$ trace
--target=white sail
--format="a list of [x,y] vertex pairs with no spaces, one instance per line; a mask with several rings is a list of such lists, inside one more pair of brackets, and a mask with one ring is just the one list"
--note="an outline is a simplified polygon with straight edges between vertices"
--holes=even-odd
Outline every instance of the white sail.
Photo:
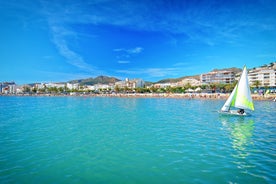
[[254,110],[254,107],[251,95],[249,83],[247,74],[247,70],[245,66],[242,74],[237,88],[238,88],[235,101],[234,106],[235,107],[243,109],[247,109]]
[[227,100],[221,109],[221,111],[228,111],[229,110],[234,97],[235,97],[235,94],[237,90],[237,85],[236,85],[230,96],[229,96]]
[[251,96],[250,88],[247,74],[247,70],[245,66],[244,68],[241,77],[238,83],[235,87],[231,94],[221,109],[221,111],[229,111],[230,107],[234,107],[243,109],[247,109],[254,110],[254,105]]

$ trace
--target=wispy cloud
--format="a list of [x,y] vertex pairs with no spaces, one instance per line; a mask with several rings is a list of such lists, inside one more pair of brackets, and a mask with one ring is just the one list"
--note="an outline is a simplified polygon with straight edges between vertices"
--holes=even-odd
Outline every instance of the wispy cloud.
[[128,53],[135,54],[141,53],[143,50],[143,48],[141,47],[135,47],[137,48],[130,49],[129,48]]
[[141,53],[144,49],[141,47],[137,47],[128,49],[122,48],[118,48],[112,50],[115,52],[122,52],[130,54],[137,54]]
[[[69,43],[71,40],[75,40],[82,34],[75,31],[68,26],[68,22],[73,22],[78,23],[79,21],[72,16],[75,14],[80,14],[77,9],[73,10],[72,11],[70,7],[66,7],[62,9],[61,4],[57,4],[53,3],[49,7],[49,3],[45,1],[41,1],[42,6],[44,7],[43,14],[48,22],[49,30],[52,37],[52,41],[56,47],[61,56],[63,56],[69,64],[83,71],[93,73],[93,74],[102,73],[102,71],[91,65],[85,61],[81,54],[80,54],[75,50],[71,48]],[[67,14],[71,18],[66,17]]]
[[53,25],[49,25],[52,27],[50,27],[53,35],[53,42],[56,46],[61,55],[66,58],[66,61],[70,64],[82,70],[90,72],[94,72],[96,69],[92,67],[92,66],[85,62],[81,55],[69,48],[66,38],[66,36],[75,34],[71,31],[66,30],[64,27],[58,27]]
[[[65,5],[61,3],[47,3],[46,5],[50,12],[47,14],[55,14],[55,22],[84,24],[95,25],[109,25],[128,28],[130,29],[163,33],[170,35],[185,35],[186,42],[201,43],[212,46],[222,42],[231,44],[234,43],[239,43],[240,38],[252,30],[275,30],[275,19],[268,18],[264,19],[256,18],[260,11],[251,7],[251,5],[246,3],[233,3],[227,2],[222,4],[215,1],[201,1],[197,3],[186,1],[177,1],[170,3],[166,1],[147,1],[147,4],[143,1],[131,1],[115,2],[111,0],[99,0],[90,2],[82,2],[70,1]],[[113,50],[116,52],[125,52],[131,54],[143,52],[142,46],[130,49],[120,48]],[[273,12],[269,4],[258,1],[255,6],[260,6],[268,12]],[[175,36],[173,42],[177,43],[177,39]]]
[[119,58],[118,63],[121,64],[125,64],[130,63],[130,60],[132,56],[139,54],[144,50],[142,47],[134,47],[136,48],[131,48],[127,49],[123,48],[119,48],[113,49],[113,51],[118,53],[116,57],[118,60]]

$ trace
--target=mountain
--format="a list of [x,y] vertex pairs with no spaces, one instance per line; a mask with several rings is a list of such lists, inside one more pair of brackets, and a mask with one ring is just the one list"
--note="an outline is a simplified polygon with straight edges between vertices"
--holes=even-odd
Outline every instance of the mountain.
[[99,76],[95,78],[80,79],[78,80],[67,81],[70,83],[79,83],[81,85],[88,85],[103,84],[107,84],[114,83],[120,81],[120,80],[114,77],[103,76]]
[[[120,80],[114,77],[103,76],[99,76],[95,78],[93,78],[81,79],[68,81],[68,83],[78,83],[81,85],[87,85],[104,84],[108,84],[117,82],[122,80]],[[185,76],[178,78],[173,78],[163,79],[159,81],[155,82],[146,82],[146,85],[149,85],[155,83],[175,83],[187,78],[193,78],[199,80],[200,80],[200,75],[195,75],[193,76]],[[242,71],[242,70],[238,68],[232,67],[233,68],[218,69],[214,69],[211,71],[219,71],[228,70],[232,71],[236,74]]]
[[[163,79],[155,83],[175,83],[180,81],[184,79],[190,78],[194,78],[195,79],[200,80],[200,75],[196,75],[192,76],[186,76],[178,78],[175,78]],[[233,67],[231,68],[217,69],[213,69],[212,72],[217,71],[222,71],[226,70],[234,72],[234,74],[236,74],[242,71],[242,69]]]

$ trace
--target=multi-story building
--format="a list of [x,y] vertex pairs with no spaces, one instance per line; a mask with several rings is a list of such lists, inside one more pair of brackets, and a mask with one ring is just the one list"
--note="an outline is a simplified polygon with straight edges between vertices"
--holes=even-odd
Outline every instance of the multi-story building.
[[130,80],[128,78],[124,81],[119,81],[115,83],[115,86],[118,86],[119,88],[123,88],[125,87],[133,89],[135,88],[144,87],[145,83],[142,79],[138,79]]
[[0,93],[3,94],[15,94],[16,92],[16,86],[15,82],[4,82],[0,83]]
[[258,80],[259,87],[276,87],[276,62],[274,62],[269,65],[261,66],[263,67],[254,68],[251,70],[249,70],[248,75],[250,85],[256,85],[256,84]]
[[33,86],[35,87],[33,88],[42,89],[46,88],[46,85],[43,83],[37,83]]
[[79,88],[79,84],[77,83],[66,83],[66,85],[65,85],[68,89],[72,90],[73,89],[78,89]]
[[64,88],[65,86],[65,84],[63,83],[47,83],[44,85],[48,88],[53,87],[60,88]]
[[198,86],[200,85],[200,81],[195,78],[189,77],[191,78],[186,78],[180,81],[176,82],[161,83],[157,83],[152,86],[156,88],[161,88],[176,87],[182,87],[189,84],[189,85],[194,86]]
[[86,86],[91,90],[110,90],[108,89],[113,90],[114,89],[114,85],[110,84],[96,84],[92,86]]
[[225,70],[221,71],[212,71],[208,73],[200,75],[200,80],[201,84],[208,84],[217,83],[230,84],[234,82],[235,80],[235,73],[232,71],[228,70]]
[[178,83],[178,86],[184,86],[190,84],[192,86],[199,86],[200,85],[200,81],[194,78],[187,78],[185,79],[184,79]]
[[157,83],[153,85],[153,87],[158,88],[165,88],[172,87],[176,85],[175,83]]

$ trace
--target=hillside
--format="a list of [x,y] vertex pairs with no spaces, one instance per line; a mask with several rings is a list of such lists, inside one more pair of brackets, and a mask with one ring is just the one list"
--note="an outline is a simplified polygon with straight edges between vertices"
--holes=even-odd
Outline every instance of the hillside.
[[157,83],[175,83],[187,78],[192,78],[200,80],[198,79],[200,79],[200,75],[195,75],[193,76],[186,76],[178,78],[174,78],[164,79],[161,80],[156,82]]
[[[186,76],[178,78],[174,78],[164,79],[161,80],[156,82],[157,83],[175,83],[187,78],[193,78],[199,80],[200,80],[200,75],[196,75],[192,76]],[[236,74],[242,71],[242,69],[233,67],[232,68],[216,69],[211,70],[214,71],[221,71],[228,70],[232,71]],[[208,73],[207,71],[206,73]]]
[[120,81],[120,80],[114,77],[103,76],[99,76],[95,78],[80,79],[78,80],[67,81],[70,83],[79,83],[81,85],[88,85],[103,84],[107,84],[114,83],[118,81]]
[[[103,84],[107,84],[114,83],[121,80],[114,77],[103,76],[99,76],[95,78],[80,79],[78,80],[67,81],[70,83],[78,83],[81,85],[88,85]],[[200,75],[196,75],[192,76],[185,76],[178,78],[173,78],[163,79],[159,81],[153,83],[172,83],[178,82],[184,79],[189,78],[194,78],[198,80],[200,80]],[[218,71],[229,70],[234,72],[235,74],[241,72],[242,70],[238,68],[232,67],[233,68],[215,69],[211,70],[214,71]],[[148,83],[152,83],[153,82],[146,82]]]

